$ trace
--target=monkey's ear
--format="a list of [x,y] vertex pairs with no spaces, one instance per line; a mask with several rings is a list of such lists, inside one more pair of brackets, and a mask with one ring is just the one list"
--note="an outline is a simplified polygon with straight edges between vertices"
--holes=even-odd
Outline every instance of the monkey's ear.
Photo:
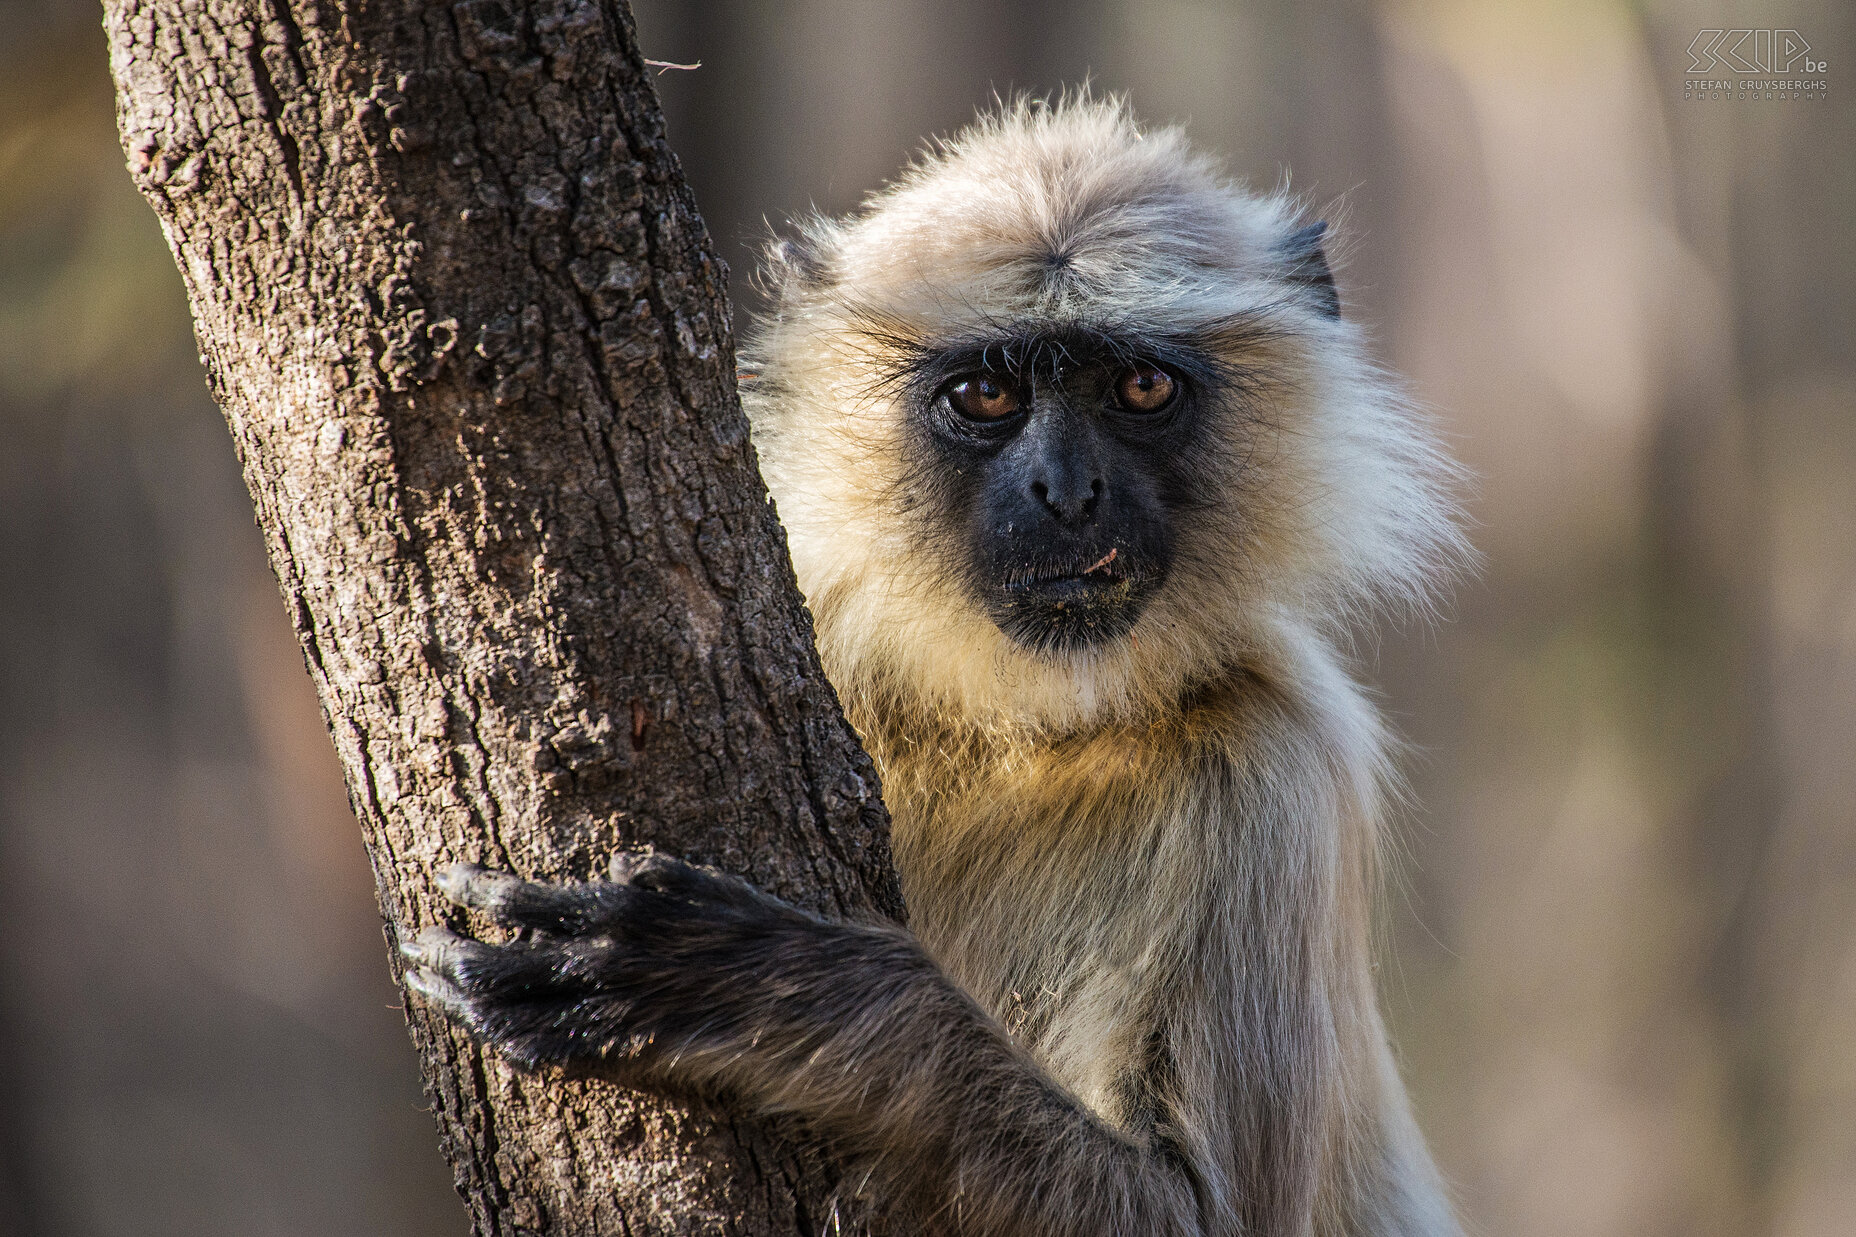
[[818,287],[825,283],[826,265],[821,239],[808,232],[800,231],[789,235],[776,235],[766,244],[757,278],[762,291],[776,304]]
[[1322,240],[1328,228],[1327,221],[1318,221],[1291,234],[1282,244],[1281,252],[1288,264],[1288,278],[1290,282],[1305,287],[1314,293],[1317,304],[1324,315],[1336,319],[1340,318],[1340,302],[1335,282],[1322,245]]

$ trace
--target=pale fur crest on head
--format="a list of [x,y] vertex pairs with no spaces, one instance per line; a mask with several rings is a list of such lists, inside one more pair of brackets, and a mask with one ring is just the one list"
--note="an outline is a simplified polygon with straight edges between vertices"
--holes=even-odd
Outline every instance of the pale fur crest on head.
[[[1332,638],[1377,605],[1428,607],[1435,584],[1464,553],[1452,491],[1457,477],[1425,418],[1367,355],[1358,325],[1329,315],[1297,269],[1289,240],[1307,221],[1303,205],[1285,192],[1253,195],[1188,146],[1178,127],[1143,131],[1123,100],[1082,94],[1051,103],[1020,98],[934,146],[849,217],[801,220],[796,237],[772,244],[763,277],[774,302],[745,351],[743,396],[817,630],[825,667],[856,721],[875,700],[887,717],[957,718],[985,733],[1033,737],[1137,719],[1194,687],[1312,633]],[[1041,323],[1136,329],[1199,342],[1229,371],[1213,468],[1230,479],[1217,502],[1182,516],[1179,558],[1128,638],[1080,653],[1030,653],[1009,640],[967,593],[922,502],[907,443],[916,398],[901,375],[911,346]]]

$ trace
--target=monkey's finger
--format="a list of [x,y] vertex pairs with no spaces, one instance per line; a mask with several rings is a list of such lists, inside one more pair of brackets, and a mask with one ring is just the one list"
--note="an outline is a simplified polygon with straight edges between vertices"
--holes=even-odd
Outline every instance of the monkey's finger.
[[456,863],[441,871],[435,879],[439,887],[454,903],[484,912],[501,923],[559,934],[571,934],[586,931],[597,910],[597,897],[586,887],[525,881],[513,875],[472,864]]
[[632,885],[659,892],[675,892],[690,885],[702,875],[696,868],[670,856],[651,851],[633,852],[620,851],[613,854],[609,863],[609,877],[615,883]]
[[406,986],[443,1013],[453,1022],[466,1028],[520,1066],[532,1070],[551,1058],[531,1026],[532,1017],[511,1017],[511,1013],[472,996],[443,975],[424,969],[409,969],[405,976]]
[[430,970],[412,968],[405,972],[404,981],[407,988],[441,1009],[448,1015],[460,1021],[466,1020],[469,1011],[467,999],[461,989],[444,977]]
[[746,882],[654,852],[618,852],[610,860],[610,879],[617,884],[690,901],[741,907],[759,906],[766,898]]
[[440,925],[433,925],[409,937],[396,930],[398,952],[408,964],[409,971],[415,969],[452,974],[469,949],[484,949],[480,943],[461,936]]
[[561,943],[517,942],[506,945],[489,945],[436,924],[398,942],[409,971],[423,971],[453,986],[466,1002],[568,998],[598,983],[601,963],[609,956],[609,949],[595,946],[581,947]]
[[[624,938],[624,922],[642,910],[652,922],[663,923],[666,912],[662,899],[670,899],[687,912],[701,916],[717,914],[755,919],[766,916],[804,919],[810,916],[738,877],[651,852],[619,852],[610,859],[611,885],[597,886],[603,898],[610,898],[614,910],[609,919],[616,926],[613,936]],[[647,895],[642,904],[629,905],[618,895],[641,890]]]

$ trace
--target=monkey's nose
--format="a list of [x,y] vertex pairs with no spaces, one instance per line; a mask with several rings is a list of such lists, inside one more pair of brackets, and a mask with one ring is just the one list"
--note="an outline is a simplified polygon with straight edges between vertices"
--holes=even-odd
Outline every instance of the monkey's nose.
[[1062,524],[1082,524],[1092,518],[1105,488],[1101,478],[1091,478],[1085,486],[1079,478],[1066,483],[1061,481],[1054,485],[1042,480],[1034,481],[1031,487],[1033,493],[1042,505]]

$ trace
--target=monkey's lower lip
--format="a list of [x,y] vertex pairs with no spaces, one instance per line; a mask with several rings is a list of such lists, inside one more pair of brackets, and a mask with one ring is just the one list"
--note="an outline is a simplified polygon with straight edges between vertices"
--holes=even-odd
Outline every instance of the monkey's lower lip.
[[1093,602],[1111,593],[1125,591],[1130,582],[1126,576],[1088,575],[1078,573],[1042,577],[1027,581],[1008,583],[1007,594],[1018,598],[1033,599],[1049,604],[1082,603]]
[[1125,635],[1140,615],[1154,582],[1147,573],[1129,570],[1132,565],[1122,560],[1105,564],[1099,561],[1066,568],[1028,571],[1004,581],[992,615],[1002,630],[1020,644],[1037,650],[1052,651],[1096,645]]
[[1034,591],[1039,592],[1075,592],[1079,595],[1126,584],[1138,574],[1129,572],[1130,565],[1120,554],[1117,548],[1091,561],[1057,566],[1047,565],[1027,568],[1009,574],[1003,583],[1008,592]]

